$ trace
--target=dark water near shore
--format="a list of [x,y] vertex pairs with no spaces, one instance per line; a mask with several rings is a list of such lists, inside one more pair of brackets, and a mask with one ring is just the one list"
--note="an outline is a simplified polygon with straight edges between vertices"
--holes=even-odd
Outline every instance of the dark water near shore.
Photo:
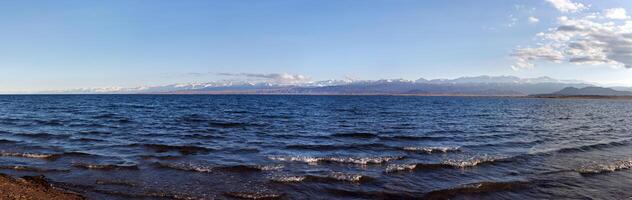
[[18,176],[44,174],[53,185],[78,192],[94,199],[380,199],[480,199],[557,199],[561,198],[602,199],[624,199],[632,197],[632,101],[616,100],[576,100],[450,97],[330,96],[305,96],[103,95],[85,95],[43,96],[0,96],[0,172]]

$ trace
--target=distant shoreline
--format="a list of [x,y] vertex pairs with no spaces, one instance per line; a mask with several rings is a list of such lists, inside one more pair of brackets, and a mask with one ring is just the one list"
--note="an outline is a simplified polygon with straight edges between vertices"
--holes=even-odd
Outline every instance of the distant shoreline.
[[400,94],[378,93],[350,93],[346,94],[326,93],[315,94],[303,93],[211,93],[194,93],[184,92],[182,93],[133,93],[125,94],[109,93],[97,94],[93,93],[87,94],[57,94],[53,93],[49,94],[41,93],[43,94],[0,94],[0,96],[45,96],[50,95],[57,96],[55,95],[64,96],[64,95],[71,96],[78,96],[85,95],[89,96],[94,95],[141,95],[139,96],[148,95],[169,96],[171,95],[176,96],[181,95],[185,96],[190,95],[195,96],[197,95],[202,96],[206,95],[211,96],[234,95],[235,96],[399,96],[422,97],[490,97],[513,98],[522,98],[545,99],[613,99],[632,100],[632,96],[611,96],[589,95],[490,95],[468,94]]
[[531,96],[526,96],[530,98],[547,99],[615,99],[632,100],[632,96],[610,96],[590,95],[557,95],[553,96],[541,95],[535,95]]
[[527,95],[490,95],[468,94],[400,94],[392,93],[394,94],[386,93],[347,93],[343,94],[339,93],[321,93],[317,94],[303,93],[100,93],[102,94],[94,93],[83,94],[79,93],[70,93],[66,94],[62,93],[39,93],[37,94],[0,94],[0,96],[36,96],[55,95],[59,95],[61,96],[66,95],[70,96],[77,95],[207,95],[211,96],[215,95],[219,96],[224,95],[233,95],[240,96],[238,95],[249,96],[414,96],[441,97],[527,97]]

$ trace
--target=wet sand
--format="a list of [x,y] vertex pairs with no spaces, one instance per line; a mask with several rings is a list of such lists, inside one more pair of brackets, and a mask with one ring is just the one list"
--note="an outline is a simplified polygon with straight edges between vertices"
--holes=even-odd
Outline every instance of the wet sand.
[[82,200],[86,198],[74,193],[68,191],[64,191],[58,188],[52,187],[43,177],[37,176],[27,176],[19,178],[14,178],[8,175],[0,174],[0,199],[5,200],[46,200],[50,199],[61,200]]

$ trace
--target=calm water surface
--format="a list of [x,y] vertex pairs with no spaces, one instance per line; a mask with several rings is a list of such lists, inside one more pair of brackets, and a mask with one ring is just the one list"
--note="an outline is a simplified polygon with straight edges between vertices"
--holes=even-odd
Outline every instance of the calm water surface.
[[569,100],[501,98],[442,97],[338,96],[295,96],[115,95],[68,95],[54,96],[41,95],[37,96],[0,96],[0,172],[13,175],[45,175],[53,185],[81,193],[93,199],[444,199],[543,199],[576,198],[585,199],[624,199],[632,197],[632,101],[610,100]]

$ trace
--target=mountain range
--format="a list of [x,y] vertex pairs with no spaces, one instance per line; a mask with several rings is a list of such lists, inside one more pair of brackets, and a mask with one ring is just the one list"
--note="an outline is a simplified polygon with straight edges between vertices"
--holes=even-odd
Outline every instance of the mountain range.
[[[580,88],[597,86],[591,83],[574,80],[559,80],[548,77],[528,78],[521,78],[513,76],[477,76],[475,77],[464,77],[453,79],[437,79],[429,80],[421,78],[416,80],[393,79],[373,80],[331,80],[289,84],[284,84],[262,81],[257,82],[239,81],[220,81],[201,83],[192,83],[126,88],[100,88],[78,89],[58,91],[45,91],[40,93],[69,94],[300,94],[323,95],[376,95],[380,94],[391,95],[443,95],[466,96],[523,96],[537,94],[547,94],[556,92],[569,87]],[[626,90],[630,88],[619,88],[619,90]]]
[[593,97],[597,98],[602,97],[632,97],[632,91],[621,91],[610,88],[598,87],[591,86],[591,87],[578,88],[572,87],[568,87],[556,92],[547,94],[543,94],[531,95],[532,97],[549,98],[563,98],[584,97]]

